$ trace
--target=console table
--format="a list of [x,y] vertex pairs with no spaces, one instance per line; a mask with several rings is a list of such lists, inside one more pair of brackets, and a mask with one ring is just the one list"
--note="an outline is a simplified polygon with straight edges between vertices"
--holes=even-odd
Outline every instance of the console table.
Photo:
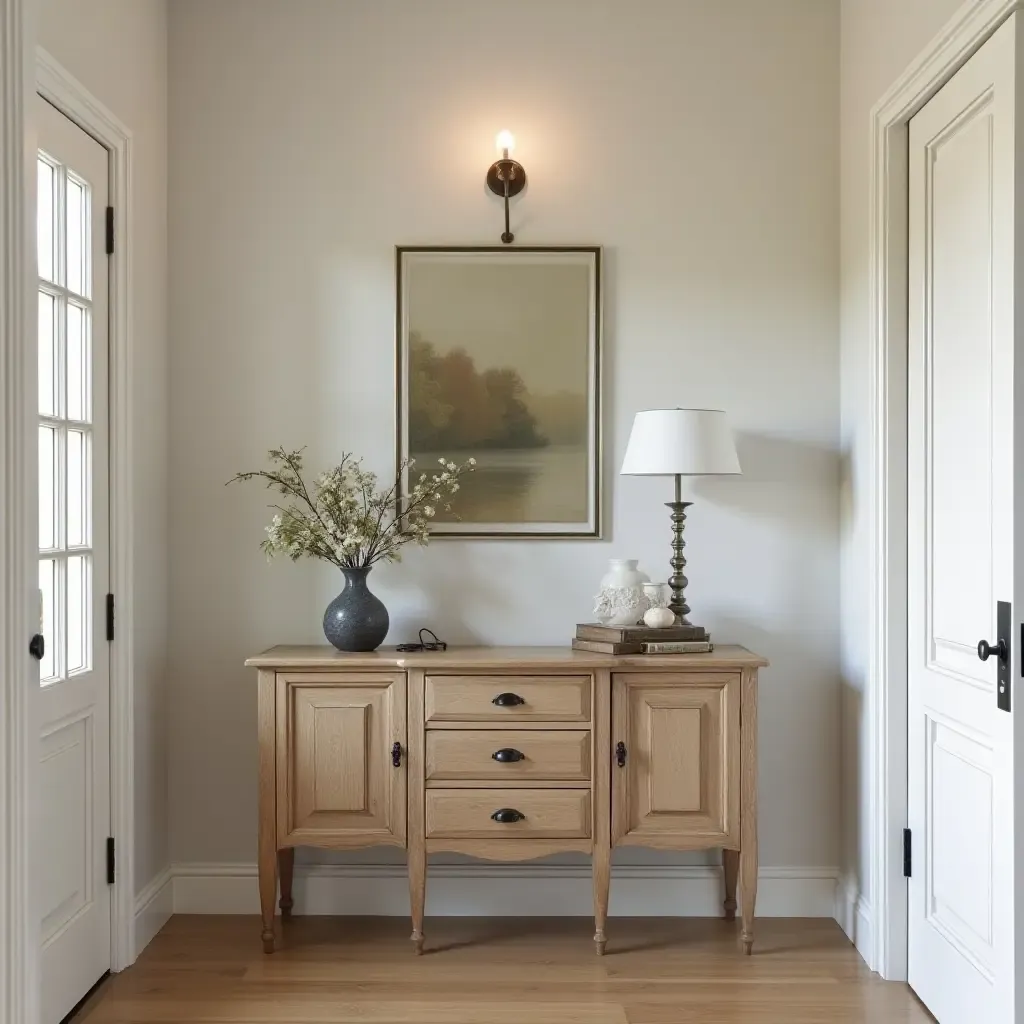
[[349,849],[385,844],[407,848],[415,952],[422,952],[427,853],[450,851],[496,860],[523,860],[568,850],[592,855],[596,951],[604,954],[612,846],[635,845],[674,850],[722,849],[726,918],[735,918],[737,879],[742,917],[739,944],[751,953],[757,878],[757,674],[767,661],[739,646],[722,646],[705,655],[605,656],[558,648],[455,648],[445,652],[344,654],[326,646],[278,646],[245,662],[258,670],[259,788],[259,881],[264,951],[272,953],[278,877],[282,918],[290,917],[295,846]]

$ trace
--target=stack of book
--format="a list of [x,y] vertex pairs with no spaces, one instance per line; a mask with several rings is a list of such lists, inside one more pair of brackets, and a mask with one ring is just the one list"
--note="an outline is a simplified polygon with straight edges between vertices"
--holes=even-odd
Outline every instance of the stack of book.
[[630,626],[609,626],[598,623],[577,624],[576,636],[572,641],[573,649],[595,653],[617,655],[705,653],[714,649],[709,635],[703,627],[690,625],[677,625],[661,628],[653,628],[642,625]]

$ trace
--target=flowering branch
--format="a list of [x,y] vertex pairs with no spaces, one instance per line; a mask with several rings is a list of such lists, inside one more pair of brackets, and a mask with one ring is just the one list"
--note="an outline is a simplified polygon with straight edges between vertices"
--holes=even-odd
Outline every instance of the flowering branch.
[[412,540],[422,546],[429,542],[429,522],[442,504],[445,511],[451,511],[451,497],[460,489],[459,478],[475,466],[474,458],[460,465],[440,458],[440,472],[422,474],[401,501],[397,497],[405,473],[415,465],[412,459],[403,460],[389,489],[379,489],[376,474],[362,469],[362,460],[344,452],[340,463],[317,477],[311,492],[303,479],[303,449],[287,451],[280,447],[268,453],[273,469],[239,472],[227,483],[260,479],[291,502],[270,506],[277,509],[260,546],[270,559],[283,553],[294,561],[304,556],[320,558],[343,568],[367,568],[382,560],[399,561],[401,547]]

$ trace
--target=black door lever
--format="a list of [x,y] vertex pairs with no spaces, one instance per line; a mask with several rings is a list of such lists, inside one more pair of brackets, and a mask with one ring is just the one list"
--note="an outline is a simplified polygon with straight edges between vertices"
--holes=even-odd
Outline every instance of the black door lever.
[[1009,602],[999,601],[997,605],[997,638],[994,644],[983,639],[978,642],[977,651],[979,659],[984,662],[994,655],[997,657],[997,708],[1007,712],[1011,711],[1010,668],[1010,616],[1011,608]]

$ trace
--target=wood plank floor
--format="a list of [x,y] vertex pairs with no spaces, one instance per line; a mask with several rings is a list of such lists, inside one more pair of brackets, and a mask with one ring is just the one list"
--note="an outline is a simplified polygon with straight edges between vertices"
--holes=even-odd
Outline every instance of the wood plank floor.
[[594,956],[587,919],[429,919],[425,956],[413,956],[405,919],[300,917],[286,924],[278,953],[262,954],[256,917],[175,916],[131,969],[106,981],[73,1024],[465,1024],[894,1024],[932,1021],[905,985],[883,982],[869,972],[834,921],[765,919],[758,922],[754,956],[745,959],[736,952],[737,926],[721,919],[610,919],[608,956]]

